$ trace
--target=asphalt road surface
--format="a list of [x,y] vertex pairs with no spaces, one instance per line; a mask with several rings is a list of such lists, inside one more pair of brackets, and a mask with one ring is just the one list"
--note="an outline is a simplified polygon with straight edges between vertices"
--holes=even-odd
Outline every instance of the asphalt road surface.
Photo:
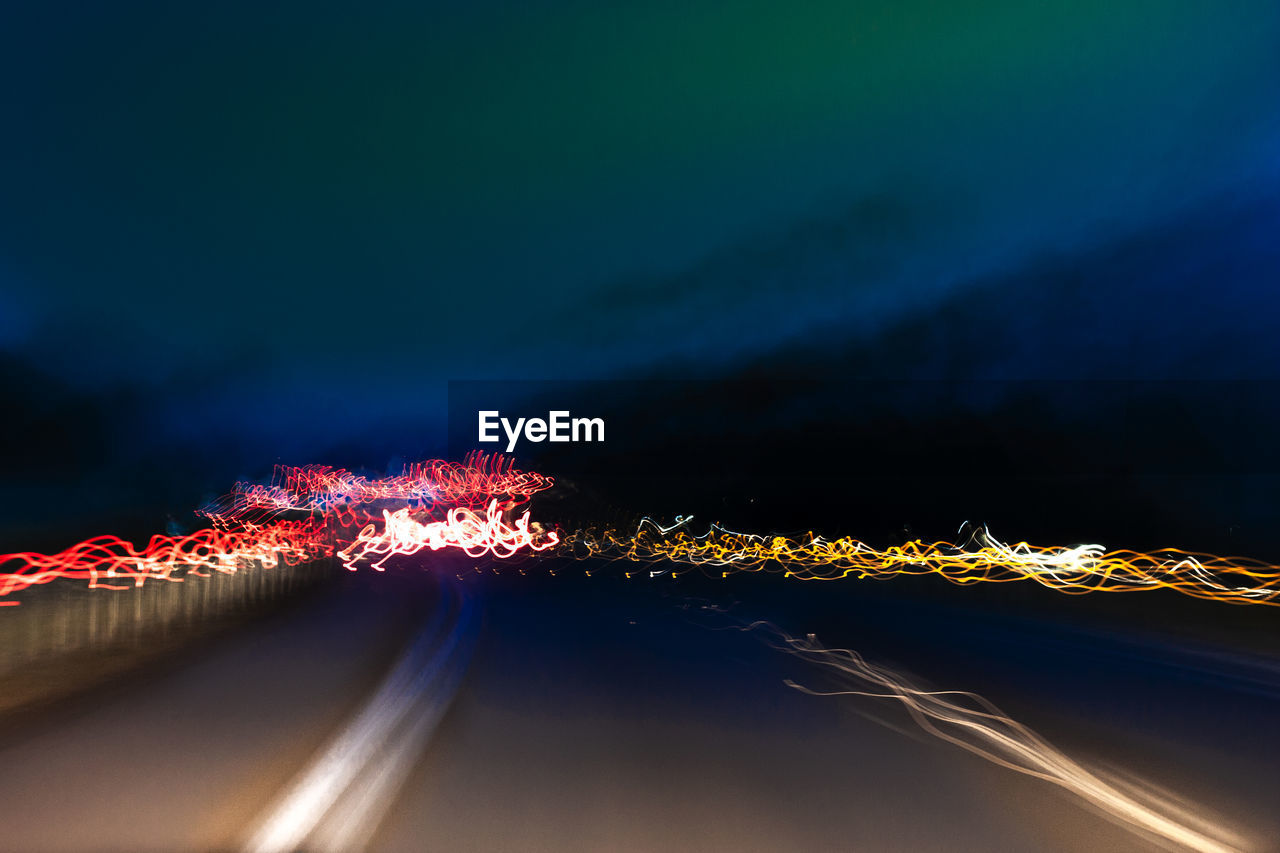
[[[586,851],[609,850],[1114,851],[1162,849],[1159,841],[1118,824],[1068,791],[992,763],[928,734],[893,702],[808,695],[785,685],[786,678],[821,688],[821,673],[704,608],[675,582],[486,576],[467,563],[349,575],[284,611],[241,628],[139,677],[0,727],[0,848],[17,851]],[[866,641],[860,651],[936,687],[979,691],[1079,761],[1163,791],[1208,821],[1235,832],[1239,849],[1278,848],[1280,664],[1272,657],[1087,630],[1061,622],[1001,620],[973,609],[962,595],[923,603],[878,592],[871,597],[843,591],[847,626],[829,645]],[[777,590],[758,581],[730,613],[780,619],[787,630],[831,629],[832,591],[793,583]]]

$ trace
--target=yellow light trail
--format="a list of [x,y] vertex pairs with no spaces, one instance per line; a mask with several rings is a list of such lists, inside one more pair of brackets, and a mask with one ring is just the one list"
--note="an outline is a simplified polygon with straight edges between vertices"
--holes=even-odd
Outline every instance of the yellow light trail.
[[1168,589],[1198,598],[1234,604],[1280,604],[1280,566],[1245,558],[1223,557],[1171,548],[1146,553],[1129,550],[1106,550],[1102,545],[1087,544],[1070,547],[1002,543],[983,528],[976,529],[965,543],[911,541],[879,550],[855,538],[828,539],[811,533],[802,538],[738,533],[714,524],[701,536],[689,533],[690,518],[678,518],[675,524],[665,527],[646,517],[635,532],[627,535],[612,529],[587,529],[564,536],[562,548],[571,555],[652,563],[669,562],[721,573],[772,571],[803,580],[829,580],[935,574],[955,584],[997,583],[1030,580],[1063,593],[1122,592]]

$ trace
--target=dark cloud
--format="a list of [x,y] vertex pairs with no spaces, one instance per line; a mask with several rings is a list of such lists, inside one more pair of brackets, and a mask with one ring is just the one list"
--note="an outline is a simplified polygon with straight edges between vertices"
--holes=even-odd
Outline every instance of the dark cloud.
[[1045,254],[1004,273],[987,276],[952,288],[943,299],[926,304],[870,335],[849,337],[841,324],[815,325],[807,335],[755,362],[751,369],[762,373],[932,379],[1280,379],[1280,339],[1274,332],[1280,319],[1280,297],[1272,283],[1280,279],[1280,205],[1273,194],[1248,197],[1218,197],[1181,216],[1129,234],[1115,235],[1074,253]]

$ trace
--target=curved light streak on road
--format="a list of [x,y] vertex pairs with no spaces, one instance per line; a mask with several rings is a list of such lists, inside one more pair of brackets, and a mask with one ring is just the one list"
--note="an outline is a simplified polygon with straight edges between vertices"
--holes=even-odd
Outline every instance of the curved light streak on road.
[[777,637],[778,647],[831,672],[841,686],[832,690],[816,690],[787,679],[788,686],[813,695],[870,697],[898,701],[924,731],[1000,766],[1057,785],[1130,830],[1199,853],[1238,853],[1252,849],[1247,840],[1233,831],[1198,816],[1196,811],[1154,793],[1152,786],[1133,781],[1125,786],[1131,793],[1091,771],[1021,723],[1015,721],[982,696],[968,691],[922,689],[905,676],[884,666],[868,662],[856,650],[823,648],[812,635],[805,639],[794,638],[766,622],[754,622],[741,630],[765,630]]

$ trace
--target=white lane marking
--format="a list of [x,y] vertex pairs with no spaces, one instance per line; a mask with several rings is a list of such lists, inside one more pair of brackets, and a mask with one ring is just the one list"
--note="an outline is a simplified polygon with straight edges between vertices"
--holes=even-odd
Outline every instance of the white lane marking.
[[[433,726],[424,729],[421,720],[442,717],[461,677],[472,638],[473,603],[463,598],[452,617],[447,616],[448,603],[443,595],[434,616],[404,654],[365,707],[291,784],[244,848],[247,853],[286,853],[300,849],[331,812],[341,812],[342,837],[370,837],[375,826],[366,826],[370,816],[382,817],[386,804],[377,807],[393,793],[376,762],[390,754],[407,765],[393,780],[402,782]],[[378,785],[378,800],[362,796],[363,782]],[[341,806],[344,795],[365,806]]]
[[[366,848],[386,813],[395,801],[395,797],[449,706],[464,673],[471,646],[469,637],[460,641],[448,669],[410,717],[395,738],[369,766],[365,775],[353,785],[351,794],[339,801],[308,840],[308,850],[314,853],[349,853]],[[459,631],[468,631],[467,626],[460,626]]]

